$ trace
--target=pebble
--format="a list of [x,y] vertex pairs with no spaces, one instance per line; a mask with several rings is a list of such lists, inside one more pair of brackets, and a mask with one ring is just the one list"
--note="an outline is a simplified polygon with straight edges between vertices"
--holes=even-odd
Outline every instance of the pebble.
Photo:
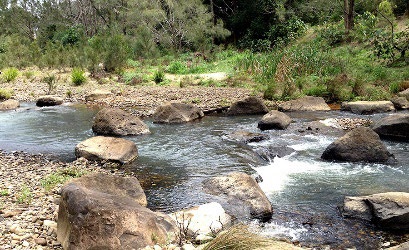
[[47,244],[47,240],[44,238],[35,238],[34,240],[37,245],[46,246]]

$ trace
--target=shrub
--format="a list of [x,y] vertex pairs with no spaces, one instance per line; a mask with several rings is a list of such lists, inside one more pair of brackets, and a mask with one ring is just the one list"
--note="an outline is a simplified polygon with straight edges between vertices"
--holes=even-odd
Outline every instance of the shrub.
[[8,68],[4,70],[3,74],[3,78],[6,82],[10,82],[15,80],[17,77],[19,73],[18,69],[17,69],[13,67],[9,68]]
[[158,84],[162,83],[165,79],[165,75],[162,69],[159,69],[155,71],[153,77],[153,81],[157,84]]
[[43,82],[47,83],[48,87],[48,94],[50,94],[55,90],[56,86],[56,78],[54,74],[50,74],[52,75],[49,75],[43,78]]
[[179,61],[174,61],[167,67],[166,71],[169,73],[174,74],[185,74],[187,70],[186,64],[183,63]]
[[84,74],[85,73],[82,69],[76,68],[75,67],[72,71],[71,75],[71,79],[73,83],[75,86],[79,86],[86,82],[86,78]]
[[61,170],[53,174],[51,174],[42,180],[41,181],[41,185],[47,192],[51,190],[56,186],[59,184],[63,184],[70,179],[80,177],[86,174],[87,174],[87,172],[83,170],[73,167],[72,167],[62,170]]
[[321,38],[323,38],[330,46],[334,46],[342,43],[345,39],[345,30],[342,22],[337,23],[328,25],[319,32]]
[[6,100],[11,98],[12,94],[10,91],[4,89],[0,89],[0,100]]

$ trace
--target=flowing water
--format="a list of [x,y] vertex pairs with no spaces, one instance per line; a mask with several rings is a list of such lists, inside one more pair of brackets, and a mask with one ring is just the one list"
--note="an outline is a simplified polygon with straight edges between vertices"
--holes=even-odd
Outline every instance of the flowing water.
[[[149,207],[166,212],[169,212],[210,201],[211,197],[203,193],[201,184],[204,179],[233,171],[242,171],[251,174],[257,172],[263,179],[261,186],[273,205],[274,211],[273,219],[266,223],[251,222],[252,226],[262,235],[280,237],[299,242],[304,246],[329,246],[335,249],[354,247],[358,249],[377,249],[384,241],[399,242],[408,238],[404,232],[383,232],[355,220],[342,219],[338,210],[345,195],[363,195],[391,191],[409,191],[409,144],[400,142],[384,142],[398,160],[397,165],[342,163],[331,163],[320,160],[321,153],[338,136],[331,133],[324,134],[316,130],[300,130],[304,125],[313,120],[338,117],[354,117],[354,115],[334,111],[325,113],[320,112],[291,114],[295,121],[288,130],[264,132],[270,136],[270,140],[244,145],[228,139],[229,134],[238,130],[260,132],[256,127],[260,116],[233,117],[209,116],[197,122],[177,125],[161,125],[146,121],[153,134],[144,136],[126,137],[138,144],[139,156],[138,161],[126,167],[136,172],[142,183],[147,195]],[[17,111],[0,113],[0,149],[7,151],[22,151],[49,154],[66,161],[73,160],[75,144],[94,135],[91,130],[92,119],[97,110],[79,106],[64,106],[45,108],[37,108],[31,104],[26,104]],[[271,147],[285,149],[292,153],[280,158],[276,157],[271,158],[259,152],[267,152]],[[377,120],[383,115],[370,117]]]

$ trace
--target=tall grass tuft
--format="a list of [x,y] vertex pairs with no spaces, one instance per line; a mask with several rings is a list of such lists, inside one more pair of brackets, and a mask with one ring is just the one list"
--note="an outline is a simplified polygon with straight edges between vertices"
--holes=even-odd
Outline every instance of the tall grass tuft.
[[85,73],[82,69],[78,68],[74,68],[72,71],[71,75],[71,79],[72,81],[75,86],[79,86],[85,83],[86,81]]
[[15,80],[17,77],[19,73],[18,69],[13,67],[9,68],[8,68],[4,70],[3,74],[3,78],[6,82],[10,82]]
[[0,101],[2,101],[10,99],[12,95],[12,92],[9,91],[5,89],[0,89]]
[[266,247],[270,245],[270,241],[267,239],[255,234],[250,232],[247,226],[242,224],[237,224],[225,232],[220,233],[217,237],[203,248],[203,250],[244,250],[261,248]]

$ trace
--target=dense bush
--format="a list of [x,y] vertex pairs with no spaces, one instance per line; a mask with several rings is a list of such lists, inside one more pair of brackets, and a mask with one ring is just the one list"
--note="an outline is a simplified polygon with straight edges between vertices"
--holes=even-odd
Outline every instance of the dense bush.
[[82,69],[78,68],[74,68],[71,73],[71,79],[72,81],[75,86],[79,86],[85,83],[86,81],[85,73]]
[[17,68],[11,67],[12,68],[7,68],[4,70],[2,76],[3,74],[3,79],[7,82],[9,82],[14,81],[17,77],[19,73],[18,69]]
[[162,69],[159,69],[155,71],[153,75],[153,81],[157,84],[158,84],[162,83],[165,79],[165,75]]

